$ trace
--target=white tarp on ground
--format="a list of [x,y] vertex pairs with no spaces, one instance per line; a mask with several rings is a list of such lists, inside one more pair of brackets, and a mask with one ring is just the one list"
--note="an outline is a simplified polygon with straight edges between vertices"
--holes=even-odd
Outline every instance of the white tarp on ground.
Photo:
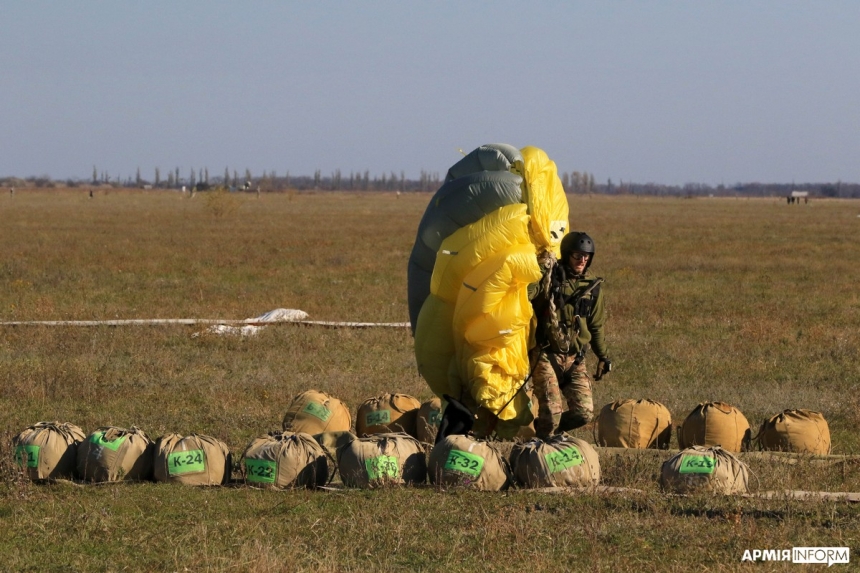
[[241,326],[236,326],[225,324],[215,324],[191,336],[195,337],[204,334],[211,334],[243,336],[253,336],[259,333],[266,325],[266,323],[282,322],[292,322],[301,321],[307,319],[309,315],[302,310],[278,308],[270,311],[254,318],[245,319],[246,324]]

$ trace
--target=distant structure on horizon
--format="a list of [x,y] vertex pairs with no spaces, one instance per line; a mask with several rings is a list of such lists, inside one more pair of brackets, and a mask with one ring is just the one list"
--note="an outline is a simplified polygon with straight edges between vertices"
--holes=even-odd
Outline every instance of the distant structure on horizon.
[[809,199],[809,191],[803,191],[793,190],[787,197],[787,203],[790,204],[796,203],[800,204],[800,199],[804,199],[804,203],[808,203]]

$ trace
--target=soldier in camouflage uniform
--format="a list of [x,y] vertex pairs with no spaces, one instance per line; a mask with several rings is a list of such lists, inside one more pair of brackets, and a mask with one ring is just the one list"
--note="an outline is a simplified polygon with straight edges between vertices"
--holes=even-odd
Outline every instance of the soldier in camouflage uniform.
[[[585,358],[588,348],[592,348],[598,360],[594,381],[599,379],[611,370],[603,330],[606,318],[603,294],[600,287],[603,279],[592,276],[588,271],[595,254],[594,241],[584,232],[572,232],[564,237],[561,244],[561,258],[557,263],[551,254],[545,254],[540,261],[545,271],[542,280],[529,286],[529,296],[532,302],[537,320],[535,335],[536,344],[531,355],[533,392],[538,404],[538,415],[534,422],[536,434],[543,439],[557,432],[567,431],[583,426],[593,419],[592,381],[586,369]],[[563,412],[566,401],[567,411]]]

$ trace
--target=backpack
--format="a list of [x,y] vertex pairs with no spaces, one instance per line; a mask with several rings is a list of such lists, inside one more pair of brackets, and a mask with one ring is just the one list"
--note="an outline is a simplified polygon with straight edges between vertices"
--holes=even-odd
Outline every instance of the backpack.
[[327,394],[316,390],[309,390],[295,396],[285,414],[282,426],[284,430],[312,434],[327,432],[347,431],[351,429],[352,422],[350,411],[342,401]]
[[426,482],[426,462],[423,448],[415,438],[405,433],[387,433],[370,435],[350,441],[337,449],[338,470],[343,482],[347,487],[372,488],[391,485],[418,484]]
[[63,478],[73,479],[75,475],[78,445],[87,437],[81,428],[73,424],[55,421],[53,422],[39,422],[27,428],[12,439],[16,464],[24,470],[24,475],[33,481]]
[[708,447],[696,445],[683,450],[662,464],[660,482],[661,488],[675,493],[684,494],[705,491],[724,494],[748,493],[749,471],[748,466],[728,451],[718,446]]
[[511,454],[511,464],[518,483],[526,488],[557,487],[582,487],[598,485],[600,478],[600,466],[597,452],[592,445],[581,439],[561,433],[546,441],[537,438],[528,442],[514,445]]
[[232,456],[226,444],[213,437],[195,434],[184,437],[178,434],[172,433],[159,437],[155,444],[154,467],[155,481],[207,486],[224,485],[230,480],[232,468]]
[[749,424],[745,416],[736,408],[726,403],[720,402],[708,402],[699,404],[687,417],[678,430],[678,437],[679,447],[683,449],[694,445],[711,446],[719,446],[731,452],[738,452],[749,449],[751,438],[751,432]]
[[417,437],[417,415],[422,403],[410,395],[396,393],[391,395],[386,393],[366,400],[359,406],[356,419],[356,434],[360,436],[374,434],[396,433],[401,432],[406,433],[413,437]]
[[285,431],[271,433],[251,441],[243,453],[241,466],[245,482],[253,486],[277,488],[289,488],[322,486],[327,482],[329,475],[327,455],[322,446],[310,434]]
[[428,468],[430,482],[439,485],[458,486],[487,491],[499,491],[508,488],[512,482],[512,475],[508,462],[497,447],[493,443],[463,435],[449,435],[434,445],[429,457]]
[[775,450],[822,455],[828,455],[831,451],[831,442],[828,424],[820,412],[803,409],[788,409],[774,416],[762,423],[757,439],[762,450]]
[[134,426],[128,429],[109,426],[99,428],[93,432],[77,447],[77,469],[79,477],[84,480],[94,482],[110,482],[126,480],[152,480],[154,444],[145,432]]
[[645,449],[649,448],[668,449],[672,434],[672,420],[670,411],[661,403],[646,399],[635,400],[625,399],[605,405],[598,414],[594,428],[594,438],[597,445],[604,447],[616,447]]

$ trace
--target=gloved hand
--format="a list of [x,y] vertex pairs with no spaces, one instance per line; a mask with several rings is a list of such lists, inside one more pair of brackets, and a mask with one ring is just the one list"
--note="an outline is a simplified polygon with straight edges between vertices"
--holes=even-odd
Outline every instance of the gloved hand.
[[606,357],[600,357],[598,362],[594,376],[594,380],[597,381],[601,380],[604,375],[609,373],[612,369],[612,362]]

